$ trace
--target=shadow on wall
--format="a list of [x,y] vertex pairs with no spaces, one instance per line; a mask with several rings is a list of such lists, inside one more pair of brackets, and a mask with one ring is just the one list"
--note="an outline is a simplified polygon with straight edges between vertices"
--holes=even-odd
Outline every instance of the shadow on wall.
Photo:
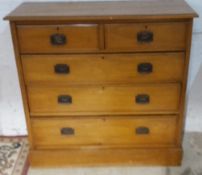
[[201,65],[199,70],[196,76],[195,80],[194,80],[189,92],[190,92],[188,98],[188,105],[187,116],[186,127],[189,131],[190,130],[202,131],[202,65]]
[[0,37],[0,92],[0,135],[24,135],[27,133],[26,128],[24,114],[22,104],[21,96],[18,79],[17,75],[17,71],[15,61],[10,30],[8,22],[3,21],[3,27],[1,28]]
[[192,41],[191,52],[190,62],[189,69],[189,75],[188,79],[189,77],[188,86],[188,90],[190,90],[196,78],[197,74],[199,71],[200,65],[202,65],[202,48],[201,50],[202,44],[202,32],[198,32],[200,33],[193,33]]

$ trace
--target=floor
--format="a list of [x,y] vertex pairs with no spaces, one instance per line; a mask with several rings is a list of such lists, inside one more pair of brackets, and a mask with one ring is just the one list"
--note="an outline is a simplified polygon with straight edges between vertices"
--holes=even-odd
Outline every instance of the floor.
[[72,167],[64,168],[48,168],[44,169],[36,168],[30,168],[28,174],[29,175],[202,175],[202,133],[186,133],[184,141],[184,157],[183,159],[182,166],[178,167],[130,167],[119,167],[84,167],[70,168]]
[[17,136],[19,137],[6,137],[0,136],[0,175],[27,175],[27,171],[29,167],[28,164],[27,157],[29,150],[29,146],[28,142],[27,137]]

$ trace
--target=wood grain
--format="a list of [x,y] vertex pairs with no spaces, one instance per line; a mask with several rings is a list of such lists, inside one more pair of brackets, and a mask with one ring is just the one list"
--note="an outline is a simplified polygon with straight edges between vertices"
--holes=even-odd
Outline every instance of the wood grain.
[[[143,82],[147,83],[162,82],[177,82],[181,81],[184,71],[184,53],[170,53],[156,54],[124,54],[102,55],[58,55],[60,56],[52,55],[22,55],[22,61],[23,67],[26,84],[29,85],[35,83],[50,83],[67,85],[92,84],[110,84],[139,83]],[[65,74],[61,74],[55,73],[54,69],[56,64],[64,64],[68,66],[71,72]],[[151,73],[142,73],[138,72],[138,66],[143,63],[151,63],[153,68]]]
[[189,21],[189,25],[187,29],[186,40],[186,49],[185,56],[186,54],[185,61],[185,70],[183,79],[180,103],[180,112],[178,124],[177,131],[177,141],[178,145],[182,145],[184,134],[184,130],[186,118],[187,110],[187,86],[188,76],[189,68],[190,56],[192,40],[192,33],[193,23],[193,19]]
[[[164,145],[171,146],[175,144],[176,117],[170,116],[164,116],[160,118],[151,117],[131,118],[123,116],[124,117],[108,118],[110,117],[88,118],[83,118],[79,119],[69,118],[70,119],[62,118],[58,118],[48,119],[50,118],[32,119],[31,125],[34,138],[34,142],[35,148],[51,148],[55,149],[59,148],[65,149],[74,145],[79,146],[91,146],[95,145],[99,146],[106,145],[131,145],[134,147],[151,147]],[[149,133],[143,134],[137,134],[136,129],[143,127],[149,129]],[[74,130],[73,134],[66,135],[60,132],[65,128],[70,128]]]
[[32,150],[29,157],[31,166],[36,167],[43,167],[74,166],[103,166],[121,165],[119,166],[128,165],[136,166],[139,165],[148,165],[152,166],[157,165],[169,166],[176,165],[180,166],[182,155],[182,149],[177,147],[172,148],[160,148],[154,149],[156,148],[128,149],[84,149],[54,150]]
[[23,72],[22,63],[20,57],[19,47],[18,43],[17,32],[16,26],[14,22],[10,22],[10,26],[11,30],[13,45],[14,47],[15,59],[19,81],[21,93],[22,95],[23,109],[24,107],[25,118],[27,126],[28,136],[30,149],[32,149],[33,145],[33,140],[31,130],[30,118],[29,107],[27,93],[24,79]]
[[[164,51],[168,50],[170,51],[185,50],[186,44],[186,29],[187,23],[137,23],[133,24],[130,23],[126,24],[111,24],[105,25],[105,35],[106,49],[109,50],[133,51]],[[148,31],[153,33],[153,41],[151,42],[139,42],[137,39],[137,35],[139,32],[143,32],[144,31]]]
[[121,1],[115,2],[111,1],[97,2],[59,2],[61,3],[53,2],[41,2],[23,3],[11,13],[5,17],[5,19],[12,20],[29,20],[27,21],[36,20],[52,20],[87,20],[91,19],[96,20],[108,20],[112,21],[118,19],[155,19],[162,18],[164,19],[169,18],[173,19],[188,18],[192,18],[197,16],[196,12],[189,6],[188,6],[186,2],[182,0],[162,0],[144,0],[142,1],[137,0],[133,1]]
[[[32,86],[27,88],[29,97],[30,111],[32,115],[36,115],[41,113],[48,114],[50,113],[58,115],[61,113],[66,113],[66,115],[70,114],[81,115],[89,114],[89,112],[94,115],[99,114],[107,114],[120,113],[125,112],[133,114],[144,112],[156,112],[160,113],[165,111],[168,112],[174,112],[178,111],[179,104],[180,90],[180,84],[152,84],[150,85],[142,85],[120,86],[111,86],[77,87],[56,87],[52,86],[48,87],[40,86]],[[149,95],[150,101],[148,104],[138,104],[136,101],[136,96],[143,94]],[[68,95],[72,97],[72,104],[62,104],[58,103],[58,95]]]
[[[78,50],[83,51],[87,50],[90,51],[94,51],[99,49],[99,30],[97,25],[95,24],[79,24],[75,25],[31,25],[27,26],[21,25],[17,27],[18,31],[18,35],[20,48],[21,53],[56,53],[78,51]],[[53,45],[50,40],[50,37],[55,34],[61,34],[66,36],[66,44],[62,45]]]

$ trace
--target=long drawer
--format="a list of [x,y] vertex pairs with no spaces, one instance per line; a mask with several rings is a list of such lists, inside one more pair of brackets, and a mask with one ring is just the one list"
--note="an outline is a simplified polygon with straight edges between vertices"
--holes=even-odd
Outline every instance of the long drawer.
[[167,113],[178,112],[179,99],[180,95],[180,84],[148,84],[148,85],[114,86],[78,86],[72,87],[68,86],[64,87],[56,86],[51,86],[47,87],[41,86],[27,86],[29,103],[31,115],[47,114],[54,115],[64,114],[65,115],[72,114],[76,115],[85,114],[121,114],[152,113]]
[[143,146],[151,147],[153,146],[170,145],[168,146],[174,145],[175,141],[176,121],[176,116],[142,117],[119,117],[115,118],[108,116],[110,117],[88,118],[75,119],[73,118],[43,118],[37,119],[35,118],[31,120],[31,125],[32,133],[34,140],[34,146],[37,147],[62,148],[68,148],[69,146],[90,145],[95,145],[99,146],[106,145],[117,145],[119,146],[124,145]]
[[74,25],[19,25],[17,28],[18,32],[19,44],[21,53],[61,53],[79,51],[95,51],[99,49],[99,32],[98,25],[96,24],[76,24]]
[[123,54],[101,55],[26,55],[22,56],[22,61],[25,79],[27,84],[35,82],[48,82],[55,83],[74,84],[109,83],[123,83],[146,82],[150,82],[181,81],[183,76],[184,66],[184,53],[166,53],[162,54]]
[[172,23],[139,23],[113,24],[109,24],[105,26],[106,34],[105,32],[106,48],[107,50],[138,51],[162,51],[185,50],[186,45],[187,23],[181,22],[174,22]]

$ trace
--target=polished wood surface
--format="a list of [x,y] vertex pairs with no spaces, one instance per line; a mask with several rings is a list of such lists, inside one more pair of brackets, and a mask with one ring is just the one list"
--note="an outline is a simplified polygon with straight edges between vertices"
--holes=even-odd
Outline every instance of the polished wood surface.
[[10,20],[11,29],[23,101],[25,112],[30,144],[30,154],[29,158],[31,166],[47,166],[116,165],[180,165],[182,158],[182,142],[185,117],[186,91],[193,20],[198,15],[182,0],[141,0],[133,1],[103,2],[46,2],[24,3],[4,18]]
[[[178,111],[179,100],[180,96],[180,84],[152,84],[150,85],[142,85],[120,86],[114,86],[82,87],[43,87],[33,86],[27,88],[29,100],[30,111],[32,115],[37,115],[41,113],[46,114],[52,113],[56,115],[61,113],[65,113],[70,115],[73,113],[78,115],[89,114],[103,114],[124,113],[126,112],[130,114],[154,112],[158,113],[165,112],[169,113]],[[58,97],[62,95],[67,95],[72,97],[72,103],[58,103]],[[144,104],[139,103],[135,100],[138,95],[143,95],[145,94],[149,96],[149,102]]]
[[172,18],[192,18],[197,16],[196,12],[183,0],[140,0],[133,1],[121,1],[115,2],[111,1],[97,2],[59,2],[61,3],[53,2],[30,2],[21,4],[21,5],[8,15],[4,18],[10,20],[25,20],[29,21],[34,20],[51,20],[49,21],[58,20],[87,20],[91,19],[96,20],[104,20],[137,19],[145,19]]
[[189,20],[189,25],[187,29],[187,35],[186,46],[186,50],[185,55],[186,53],[185,62],[185,69],[182,86],[181,93],[181,99],[179,107],[180,111],[179,120],[177,127],[177,145],[180,146],[183,144],[183,139],[185,131],[184,132],[186,116],[187,106],[187,87],[188,77],[189,67],[190,57],[192,41],[192,36],[193,24],[193,20]]
[[23,109],[24,107],[25,118],[27,126],[28,136],[29,144],[31,150],[33,146],[33,141],[31,129],[31,123],[28,101],[27,97],[27,93],[25,83],[23,71],[22,64],[20,57],[20,53],[18,47],[18,42],[16,26],[14,22],[10,22],[10,25],[12,38],[14,49],[15,56],[15,60],[17,68],[17,70],[21,93],[22,95]]
[[31,166],[36,167],[55,167],[57,168],[61,166],[63,167],[81,166],[121,166],[127,165],[136,166],[140,166],[144,165],[153,166],[160,166],[158,165],[167,166],[176,166],[176,165],[180,166],[182,157],[182,149],[177,147],[175,148],[169,147],[171,148],[139,148],[141,149],[136,148],[124,149],[125,148],[119,149],[98,149],[92,148],[86,149],[88,148],[82,149],[70,149],[66,150],[62,149],[56,150],[49,149],[45,150],[44,149],[38,150],[31,150],[29,158],[30,160]]
[[[183,76],[184,68],[184,53],[165,53],[161,54],[127,54],[93,55],[27,55],[22,55],[22,62],[26,84],[28,85],[38,83],[45,84],[50,83],[54,83],[67,85],[92,84],[114,84],[133,83],[137,82],[139,83],[146,82],[144,83],[165,82],[174,82],[181,81]],[[54,67],[59,64],[63,64],[69,67],[69,72],[61,74],[54,71]],[[145,63],[148,63],[152,65],[152,71],[147,73],[138,71],[138,66]]]
[[[142,23],[130,24],[132,23],[124,24],[109,24],[105,26],[105,29],[106,49],[109,50],[134,51],[171,51],[184,50],[186,46],[186,25],[188,25],[184,22],[185,23]],[[139,42],[137,38],[137,36],[138,32],[148,31],[153,33],[153,41],[147,42]]]
[[[61,148],[65,149],[74,145],[75,146],[81,145],[85,146],[91,146],[95,145],[99,146],[108,145],[131,145],[134,147],[152,147],[156,146],[165,145],[170,146],[175,144],[176,119],[174,116],[156,117],[139,117],[134,118],[128,117],[122,116],[124,117],[111,118],[107,117],[95,118],[97,119],[91,118],[73,119],[60,118],[48,119],[50,118],[42,119],[32,119],[32,128],[34,140],[35,140],[34,145],[37,148],[52,148],[54,149]],[[73,129],[74,133],[61,133],[61,130],[65,128],[69,128]],[[148,129],[148,133],[138,133],[136,130],[144,127],[144,128]]]
[[[99,46],[99,33],[98,26],[95,24],[85,24],[81,25],[59,25],[53,26],[55,25],[47,26],[31,26],[33,25],[27,26],[18,26],[17,31],[18,29],[18,36],[19,40],[20,50],[23,53],[57,53],[73,51],[82,50],[86,51],[85,50],[91,51],[98,50]],[[52,35],[54,35],[55,34],[61,34],[65,36],[66,38],[66,43],[62,45],[53,45],[50,40]]]

